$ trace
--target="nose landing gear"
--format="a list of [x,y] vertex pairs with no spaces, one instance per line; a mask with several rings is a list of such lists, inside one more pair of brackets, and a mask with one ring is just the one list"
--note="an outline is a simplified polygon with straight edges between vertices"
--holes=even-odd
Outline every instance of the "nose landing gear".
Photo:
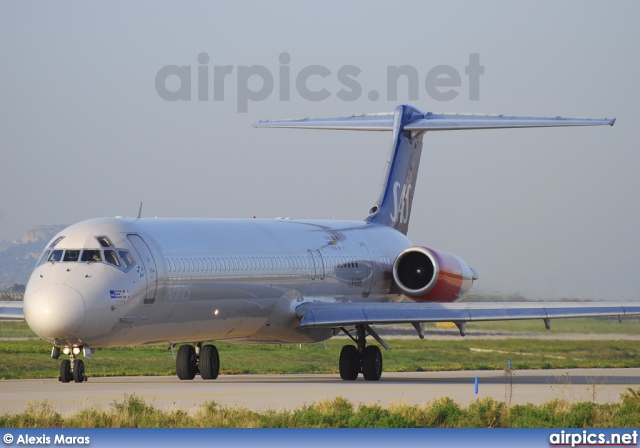
[[[59,382],[68,383],[72,381],[76,383],[81,383],[88,380],[88,378],[85,373],[84,361],[76,358],[82,350],[82,347],[64,347],[62,351],[70,356],[70,360],[63,360],[60,365],[60,371]],[[51,357],[56,360],[60,355],[60,347],[54,346],[52,350]]]

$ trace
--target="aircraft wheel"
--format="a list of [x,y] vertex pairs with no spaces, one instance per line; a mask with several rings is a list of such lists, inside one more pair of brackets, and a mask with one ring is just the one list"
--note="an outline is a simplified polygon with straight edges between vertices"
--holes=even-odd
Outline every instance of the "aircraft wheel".
[[85,369],[84,364],[82,360],[76,359],[73,363],[73,378],[74,382],[78,383],[82,383],[85,379]]
[[371,345],[365,348],[363,356],[362,369],[365,380],[369,380],[376,381],[380,379],[382,372],[382,368],[383,364],[382,355],[379,347]]
[[356,380],[359,373],[358,358],[358,350],[355,346],[349,345],[345,345],[341,350],[339,361],[339,365],[340,375],[343,380]]
[[206,380],[215,379],[218,377],[220,366],[219,354],[217,348],[213,345],[204,345],[200,351],[200,359],[199,368],[201,377]]
[[177,355],[176,364],[177,377],[182,380],[192,380],[195,376],[197,368],[195,350],[193,346],[189,345],[184,345],[180,347]]
[[60,381],[64,383],[69,383],[73,378],[71,370],[71,362],[68,360],[64,360],[61,362],[60,369],[60,374],[59,381]]

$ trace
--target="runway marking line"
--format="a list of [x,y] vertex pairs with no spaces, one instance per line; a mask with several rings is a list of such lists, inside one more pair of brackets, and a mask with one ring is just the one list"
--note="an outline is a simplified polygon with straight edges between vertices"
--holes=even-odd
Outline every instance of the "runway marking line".
[[[502,350],[488,349],[476,348],[470,347],[470,351],[476,352],[487,353],[491,352],[495,353],[508,354],[520,355],[529,356],[534,356],[539,355],[534,353],[520,352],[506,351]],[[568,359],[563,356],[559,356],[547,355],[545,353],[544,357],[555,359],[563,359],[561,360]],[[571,359],[581,361],[584,359],[578,358],[573,358]]]

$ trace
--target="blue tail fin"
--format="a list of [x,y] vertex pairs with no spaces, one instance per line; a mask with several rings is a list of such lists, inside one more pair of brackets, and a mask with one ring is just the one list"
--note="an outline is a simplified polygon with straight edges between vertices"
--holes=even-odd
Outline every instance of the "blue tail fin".
[[381,194],[377,202],[370,210],[366,220],[372,222],[392,227],[404,234],[407,234],[410,214],[422,149],[422,139],[425,131],[405,131],[403,127],[418,118],[423,118],[424,113],[410,106],[400,105],[395,108],[393,116],[393,125],[392,129],[393,135],[392,144],[387,162],[387,171],[384,177]]

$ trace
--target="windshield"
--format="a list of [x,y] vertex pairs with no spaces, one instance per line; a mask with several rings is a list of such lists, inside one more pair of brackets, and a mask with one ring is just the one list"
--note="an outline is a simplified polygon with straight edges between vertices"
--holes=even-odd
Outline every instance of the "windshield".
[[52,247],[59,243],[62,237],[59,238],[45,250],[37,267],[46,261],[55,262],[79,262],[91,264],[94,263],[103,263],[123,271],[128,272],[132,267],[136,265],[136,261],[129,251],[124,249],[116,249],[110,239],[105,236],[95,237],[102,248],[97,249],[93,248],[79,249],[56,249],[52,250]]
[[57,262],[61,261],[62,260],[63,250],[54,250],[48,259],[48,261]]
[[98,262],[102,260],[101,254],[101,250],[84,250],[82,254],[82,256],[81,261],[86,262]]

